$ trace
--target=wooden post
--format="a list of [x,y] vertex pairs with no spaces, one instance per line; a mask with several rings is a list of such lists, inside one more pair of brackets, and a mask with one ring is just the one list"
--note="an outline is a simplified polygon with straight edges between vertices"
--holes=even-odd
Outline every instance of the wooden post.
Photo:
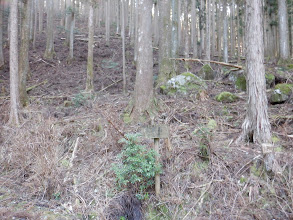
[[[154,139],[154,149],[157,155],[156,156],[156,165],[159,165],[160,159],[159,152],[160,154],[159,146],[159,142],[160,138],[169,138],[169,130],[168,126],[164,125],[157,125],[155,126],[151,126],[144,129],[143,133],[145,137]],[[155,176],[155,188],[156,196],[159,196],[160,194],[160,175],[158,172]]]
[[[157,154],[155,160],[156,158],[156,165],[159,165],[160,156],[159,155],[159,138],[154,138],[154,149]],[[160,194],[160,175],[158,172],[155,176],[155,188],[156,196],[159,196]]]

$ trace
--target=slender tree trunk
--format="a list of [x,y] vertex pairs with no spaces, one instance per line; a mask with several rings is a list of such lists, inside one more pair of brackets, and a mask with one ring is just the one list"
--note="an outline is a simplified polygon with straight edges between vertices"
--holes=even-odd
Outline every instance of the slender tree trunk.
[[202,0],[200,0],[200,16],[199,20],[200,26],[200,49],[199,56],[202,57],[203,55],[205,41],[204,43],[204,1]]
[[121,24],[122,22],[121,29],[122,43],[123,59],[123,94],[126,94],[126,67],[125,50],[125,14],[124,16],[125,11],[124,0],[122,0],[121,3],[121,7],[122,11],[121,16],[122,20]]
[[198,56],[198,46],[197,48],[198,38],[197,24],[196,7],[196,0],[192,0],[191,18],[191,32],[192,38],[193,52],[193,58],[197,58]]
[[168,80],[172,73],[172,63],[170,59],[171,55],[171,39],[170,18],[170,1],[168,0],[160,0],[159,3],[159,14],[160,12],[159,22],[160,30],[161,30],[159,42],[159,76],[158,80],[159,84],[166,82]]
[[180,51],[180,48],[182,44],[181,45],[182,41],[182,37],[181,35],[182,31],[181,33],[182,29],[181,17],[182,13],[181,6],[182,3],[181,2],[183,1],[179,0],[178,1],[178,20],[177,18],[178,22],[178,47]]
[[[243,130],[242,137],[249,141],[261,144],[266,143],[271,143],[271,129],[267,109],[266,84],[265,79],[263,35],[262,8],[262,0],[246,0],[246,40],[245,38],[246,45],[246,66],[247,72],[248,94],[248,105],[245,119],[242,128]],[[273,152],[265,156],[265,164],[267,170],[272,170],[274,158]]]
[[[139,16],[138,12],[139,14],[138,6],[137,7],[136,5],[135,16],[135,43],[134,47],[135,45],[134,50],[134,59],[135,63],[137,61],[138,47],[138,22]],[[137,5],[138,5],[138,1],[137,0]]]
[[66,0],[66,4],[65,17],[65,26],[66,38],[64,44],[69,47],[70,41],[70,30],[72,23],[72,16],[70,12],[71,10],[72,12],[72,4],[71,0]]
[[66,10],[65,5],[65,0],[61,0],[61,10],[60,8],[61,12],[61,15],[60,26],[64,27],[65,25]]
[[4,66],[4,62],[3,47],[3,13],[4,7],[3,0],[0,0],[0,69]]
[[210,0],[206,0],[206,50],[205,48],[206,54],[206,60],[210,60],[210,50],[211,52],[210,45],[211,40],[210,31],[210,22],[211,24],[210,19],[211,21],[210,16]]
[[[172,46],[171,51],[171,57],[174,58],[178,57],[179,48],[178,39],[178,0],[172,0],[172,24],[171,41]],[[174,73],[177,73],[178,69],[177,66],[177,62],[176,60],[172,60],[173,70]]]
[[69,56],[67,62],[70,63],[73,61],[74,57],[73,53],[74,47],[74,35],[75,19],[75,3],[76,2],[72,1],[72,6],[70,16],[71,16],[70,21],[71,22],[70,25],[70,29],[69,46]]
[[38,0],[33,0],[33,5],[35,14],[34,12],[34,26],[33,24],[34,28],[33,43],[33,47],[34,51],[36,49],[36,45],[37,31],[37,24],[38,20],[37,17],[38,19],[37,14],[38,16],[37,10],[38,6],[37,8],[38,4],[37,6],[38,2]]
[[39,0],[38,5],[39,3],[38,7],[39,5],[39,32],[40,34],[43,30],[43,22],[44,6],[44,0]]
[[[158,46],[159,44],[160,39],[159,34],[161,34],[159,30],[159,14],[158,16],[159,10],[158,3],[155,3],[154,6],[154,17],[153,22],[154,26],[153,24],[154,28],[154,46]],[[160,17],[161,19],[161,14]]]
[[93,92],[94,90],[94,82],[93,63],[93,49],[94,43],[93,45],[94,39],[94,17],[94,11],[93,4],[91,1],[90,6],[88,24],[89,31],[88,38],[88,51],[87,70],[87,74],[86,87],[86,91],[89,92]]
[[[116,34],[119,34],[120,32],[120,20],[121,16],[120,9],[120,2],[123,0],[116,0],[116,14],[117,12],[116,21]],[[98,18],[99,20],[99,17]]]
[[289,45],[288,19],[287,6],[286,0],[278,0],[278,8],[279,26],[279,34],[280,40],[279,38],[280,48],[280,58],[285,61],[289,59],[290,54]]
[[9,124],[15,125],[19,125],[19,117],[18,113],[19,103],[18,80],[18,4],[17,6],[18,0],[11,0],[10,15],[10,65],[10,111]]
[[224,0],[223,3],[223,15],[224,17],[223,22],[224,20],[223,29],[223,56],[224,62],[228,63],[228,30],[227,13],[227,0]]
[[27,74],[28,76],[30,70],[29,63],[29,56],[30,26],[30,22],[31,4],[31,0],[23,0],[22,20],[21,39],[20,51],[19,62],[19,93],[20,103],[22,106],[26,106],[28,101],[28,97],[27,95],[26,88]]
[[105,14],[106,18],[105,16],[106,26],[106,45],[109,46],[110,34],[110,0],[108,0],[105,2],[106,6],[105,8],[106,12]]
[[54,46],[54,26],[53,22],[54,16],[54,8],[53,1],[47,1],[47,27],[46,34],[47,38],[46,45],[46,49],[44,57],[48,59],[53,59],[54,55],[55,55]]
[[235,54],[235,28],[234,24],[235,14],[235,0],[232,0],[231,9],[230,8],[231,12],[231,26],[230,30],[231,46],[231,54],[234,58]]
[[212,0],[212,16],[211,29],[212,27],[211,34],[211,56],[213,57],[215,56],[215,52],[216,46],[215,47],[216,41],[216,28],[215,13],[216,9],[215,0]]
[[139,0],[138,3],[139,12],[138,27],[138,46],[137,69],[135,86],[134,103],[134,107],[132,113],[132,118],[137,119],[142,115],[144,115],[147,111],[150,115],[153,105],[153,95],[154,97],[153,88],[153,60],[152,37],[152,10],[153,0]]
[[223,25],[222,19],[223,21],[222,17],[221,10],[220,11],[221,0],[219,0],[219,4],[217,8],[217,49],[219,61],[221,60],[222,50],[222,35],[223,37],[222,30],[222,23]]
[[185,0],[184,3],[184,56],[185,58],[189,58],[189,44],[190,46],[189,42],[190,40],[189,37],[190,39],[189,30],[189,21],[188,17],[189,11],[189,0]]

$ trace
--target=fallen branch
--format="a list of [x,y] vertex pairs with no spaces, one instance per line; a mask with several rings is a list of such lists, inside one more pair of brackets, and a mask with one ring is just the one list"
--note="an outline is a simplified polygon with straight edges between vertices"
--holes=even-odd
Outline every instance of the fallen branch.
[[243,67],[241,66],[235,65],[228,63],[215,61],[207,60],[196,59],[184,58],[169,58],[172,60],[190,61],[200,62],[200,63],[204,62],[208,62],[217,64],[225,66],[233,67],[239,69],[243,69]]
[[27,88],[26,91],[28,92],[35,88],[39,86],[47,83],[49,81],[45,80],[44,81],[40,83]]
[[118,83],[122,81],[122,79],[117,81],[116,81],[113,83],[98,91],[97,94],[105,90]]

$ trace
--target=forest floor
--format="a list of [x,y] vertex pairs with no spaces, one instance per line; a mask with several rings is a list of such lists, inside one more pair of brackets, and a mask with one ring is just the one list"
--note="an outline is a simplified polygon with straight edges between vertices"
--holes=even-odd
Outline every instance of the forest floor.
[[[94,55],[95,95],[89,98],[84,96],[82,92],[85,88],[86,79],[87,53],[86,31],[79,25],[74,46],[74,62],[67,64],[68,49],[64,44],[64,29],[56,27],[55,46],[56,57],[52,60],[43,59],[45,48],[45,33],[39,34],[35,50],[30,49],[30,63],[31,73],[28,79],[28,87],[38,85],[29,91],[30,101],[29,105],[21,111],[21,126],[17,128],[6,126],[9,115],[9,66],[7,60],[4,68],[0,73],[0,85],[2,89],[0,99],[0,219],[74,219],[120,219],[125,213],[133,211],[132,204],[133,199],[126,189],[120,192],[116,186],[115,176],[112,167],[123,147],[118,141],[123,137],[121,134],[140,132],[144,124],[135,123],[129,124],[124,122],[124,112],[131,100],[135,81],[135,65],[133,61],[133,49],[127,40],[126,50],[127,95],[122,94],[122,60],[121,37],[113,34],[110,41],[110,46],[106,46],[103,32],[96,32]],[[293,219],[293,179],[292,175],[293,161],[293,135],[292,104],[269,105],[269,113],[276,153],[282,172],[276,175],[268,174],[262,169],[260,145],[248,143],[236,143],[245,115],[247,95],[243,92],[237,91],[233,83],[223,76],[225,69],[221,66],[212,63],[212,68],[218,73],[217,80],[207,82],[208,88],[204,97],[199,99],[195,93],[185,96],[168,96],[155,91],[159,106],[154,122],[168,125],[170,130],[170,143],[161,140],[161,162],[163,166],[161,177],[161,197],[156,197],[153,189],[149,189],[149,196],[141,202],[141,209],[145,219]],[[200,143],[203,137],[195,131],[205,129],[212,120],[217,124],[208,134],[206,140],[209,147],[209,160],[203,160],[200,154]],[[236,92],[240,99],[234,103],[222,103],[215,101],[215,96],[222,91]],[[196,74],[203,64],[191,62],[189,71]],[[158,54],[154,49],[154,75],[158,73]],[[266,69],[275,72],[277,65],[267,63]],[[153,141],[142,137],[142,142],[152,148]],[[8,58],[8,48],[5,47],[5,57]],[[180,71],[185,72],[184,66],[181,62]]]

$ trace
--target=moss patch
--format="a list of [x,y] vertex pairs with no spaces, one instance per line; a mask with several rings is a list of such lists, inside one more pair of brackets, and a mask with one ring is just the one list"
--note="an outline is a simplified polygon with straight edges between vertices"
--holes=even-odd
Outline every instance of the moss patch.
[[173,96],[173,95],[180,94],[186,95],[192,91],[197,91],[206,87],[206,86],[205,82],[200,79],[200,78],[189,72],[185,72],[183,73],[170,79],[165,85],[161,85],[160,88],[161,92],[165,94]]
[[209,64],[205,64],[200,70],[198,73],[198,75],[202,78],[206,80],[213,80],[215,77],[214,72],[210,65]]
[[235,82],[235,85],[236,89],[243,91],[246,91],[246,80],[245,76],[241,75],[239,76],[238,76]]
[[273,74],[269,73],[267,73],[266,75],[265,73],[266,84],[267,88],[269,88],[274,85],[275,81],[275,76]]
[[284,83],[282,84],[277,84],[274,89],[273,93],[271,95],[270,99],[270,103],[275,104],[283,103],[289,99],[291,94],[292,94],[293,88],[293,84],[288,84]]
[[215,97],[216,101],[220,102],[229,103],[237,101],[239,98],[235,95],[229,92],[223,92],[219,94]]

